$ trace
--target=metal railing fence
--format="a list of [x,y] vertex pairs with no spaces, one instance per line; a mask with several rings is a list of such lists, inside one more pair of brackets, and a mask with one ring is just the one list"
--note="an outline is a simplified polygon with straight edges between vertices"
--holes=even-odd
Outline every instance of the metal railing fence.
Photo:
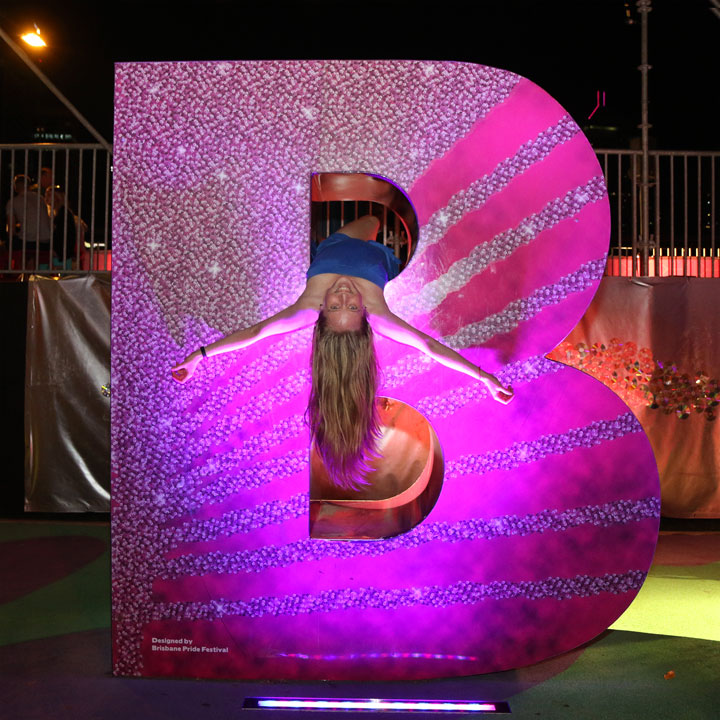
[[55,275],[72,273],[109,271],[111,267],[110,195],[112,155],[100,144],[0,144],[0,211],[2,215],[0,226],[0,276],[12,277],[30,273]]
[[[61,274],[110,270],[112,245],[110,222],[112,155],[99,144],[0,144],[0,276],[11,277],[29,273]],[[597,155],[606,179],[611,209],[611,240],[606,275],[620,276],[669,276],[720,277],[720,182],[720,152],[649,151],[649,228],[643,233],[641,150],[597,149]],[[313,212],[315,233],[332,224],[330,204],[319,214]],[[18,174],[31,178],[25,192],[15,195],[12,181]],[[393,224],[385,222],[385,233]],[[346,206],[339,204],[343,215]]]
[[720,277],[719,223],[718,212],[720,191],[716,179],[720,170],[720,152],[649,151],[648,233],[642,233],[643,216],[641,174],[642,153],[638,150],[595,150],[606,178],[611,208],[612,223],[610,248],[606,274],[614,276],[669,276]]
[[391,248],[395,256],[401,261],[401,268],[406,266],[413,252],[413,238],[402,218],[390,208],[383,204],[370,201],[350,200],[352,201],[313,201],[311,205],[311,229],[312,243],[316,246],[325,238],[337,231],[344,225],[364,215],[374,215],[380,222],[377,241]]

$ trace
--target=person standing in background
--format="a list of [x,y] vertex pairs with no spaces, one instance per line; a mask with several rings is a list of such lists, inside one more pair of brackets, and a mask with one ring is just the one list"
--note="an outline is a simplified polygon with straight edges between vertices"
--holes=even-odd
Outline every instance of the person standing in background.
[[83,249],[80,245],[84,235],[84,223],[67,204],[66,194],[60,186],[49,186],[46,191],[44,197],[50,213],[53,232],[53,249],[58,257],[74,261],[79,259]]
[[37,249],[41,251],[50,251],[51,223],[47,205],[43,197],[37,192],[31,190],[29,179],[26,175],[17,175],[13,180],[15,194],[8,202],[6,208],[6,214],[8,225],[8,235],[10,239],[12,249],[16,251],[24,249],[28,253],[34,253]]

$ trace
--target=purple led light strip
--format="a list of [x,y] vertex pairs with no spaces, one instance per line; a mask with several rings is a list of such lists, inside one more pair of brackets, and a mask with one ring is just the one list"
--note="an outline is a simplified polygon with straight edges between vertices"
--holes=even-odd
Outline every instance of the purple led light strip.
[[385,711],[444,712],[481,713],[497,713],[502,705],[502,712],[510,712],[504,708],[508,704],[483,701],[380,699],[340,698],[247,698],[244,703],[243,708],[300,710]]
[[332,589],[318,593],[294,593],[283,596],[262,596],[246,601],[224,599],[208,602],[158,603],[152,608],[151,620],[212,620],[229,616],[257,618],[268,616],[293,616],[312,613],[371,608],[384,610],[420,606],[443,608],[456,604],[473,605],[485,600],[527,599],[536,600],[551,598],[562,600],[595,596],[603,593],[622,594],[640,589],[646,575],[644,571],[632,570],[621,574],[614,573],[601,576],[578,575],[569,578],[551,577],[538,581],[496,581],[485,583],[462,581],[446,586],[439,585],[390,589],[381,589],[372,587]]
[[480,659],[476,656],[420,652],[382,652],[378,653],[360,653],[338,654],[313,654],[313,655],[302,653],[277,653],[276,656],[309,660],[339,661],[365,659],[431,659],[475,662]]
[[[298,563],[323,560],[327,558],[346,559],[357,557],[380,557],[396,551],[412,549],[433,542],[454,543],[464,541],[483,540],[548,532],[561,532],[580,526],[607,527],[659,517],[660,507],[658,499],[651,497],[637,501],[621,500],[599,505],[586,506],[563,511],[547,510],[523,516],[509,515],[486,519],[470,519],[451,524],[446,522],[424,523],[405,534],[378,542],[356,543],[329,542],[308,538],[281,546],[268,545],[259,549],[229,553],[214,552],[202,555],[189,554],[170,559],[167,563],[163,577],[173,579],[185,576],[211,574],[232,574],[246,572],[261,572],[271,568],[285,567]],[[202,540],[211,539],[213,535],[229,535],[245,530],[237,530],[226,524],[224,516],[216,523],[205,522],[189,539]]]

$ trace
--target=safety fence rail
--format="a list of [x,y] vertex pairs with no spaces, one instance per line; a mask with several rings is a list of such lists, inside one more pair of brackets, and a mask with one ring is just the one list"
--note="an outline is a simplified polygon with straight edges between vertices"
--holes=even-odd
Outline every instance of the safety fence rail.
[[43,143],[39,144],[0,144],[0,276],[11,280],[29,273],[49,275],[111,271],[110,197],[112,160],[111,154],[100,144],[58,144]]
[[[112,244],[110,220],[112,155],[99,144],[0,144],[0,277],[15,279],[29,273],[58,275],[112,270]],[[611,236],[606,274],[613,276],[648,277],[675,276],[720,278],[720,251],[718,240],[720,193],[716,179],[720,170],[720,152],[649,151],[648,226],[643,228],[642,154],[640,150],[598,149],[596,153],[606,179],[611,212]]]
[[648,202],[648,228],[643,228],[642,154],[640,150],[603,150],[595,150],[606,178],[612,218],[610,247],[606,275],[638,277],[685,276],[715,278],[720,277],[720,252],[718,246],[718,224],[719,191],[716,179],[720,170],[720,152],[649,151]]

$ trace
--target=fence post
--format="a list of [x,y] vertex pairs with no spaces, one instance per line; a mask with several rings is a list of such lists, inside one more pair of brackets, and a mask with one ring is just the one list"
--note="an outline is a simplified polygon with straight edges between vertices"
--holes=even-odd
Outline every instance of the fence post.
[[641,118],[642,148],[641,187],[641,222],[640,233],[641,275],[646,277],[649,273],[650,234],[649,222],[650,218],[649,199],[649,144],[648,131],[651,126],[648,122],[648,71],[652,68],[648,63],[648,14],[651,10],[651,0],[637,0],[637,7],[641,17],[641,64],[639,68],[641,72]]

